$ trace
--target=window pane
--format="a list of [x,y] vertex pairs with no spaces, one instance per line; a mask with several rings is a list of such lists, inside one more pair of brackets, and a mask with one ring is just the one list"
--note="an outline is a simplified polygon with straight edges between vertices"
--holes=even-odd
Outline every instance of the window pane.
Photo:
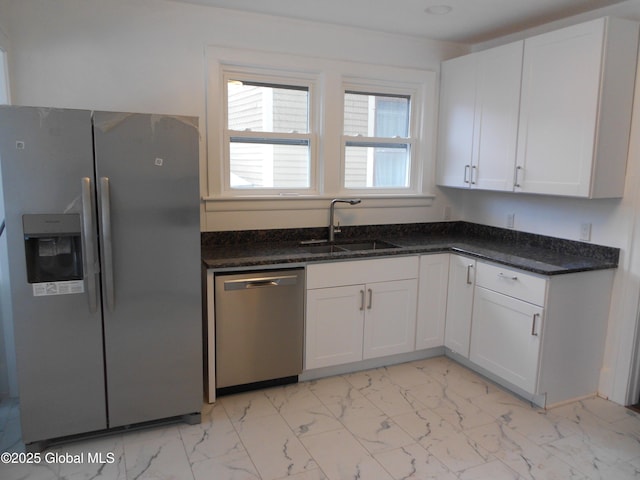
[[345,188],[409,188],[410,154],[409,144],[402,144],[395,146],[386,145],[381,147],[367,146],[347,145],[345,149]]
[[391,138],[396,137],[407,138],[409,133],[409,114],[410,98],[406,96],[390,96],[350,92],[345,92],[344,103],[344,134],[353,136],[358,135],[370,137],[384,137]]
[[297,189],[310,187],[310,151],[308,143],[292,145],[251,142],[231,141],[230,146],[230,187],[235,188],[268,188]]
[[232,130],[246,131],[286,133],[290,132],[309,133],[309,93],[308,88],[303,88],[242,82],[234,80],[230,80],[227,85],[228,103],[228,128]]

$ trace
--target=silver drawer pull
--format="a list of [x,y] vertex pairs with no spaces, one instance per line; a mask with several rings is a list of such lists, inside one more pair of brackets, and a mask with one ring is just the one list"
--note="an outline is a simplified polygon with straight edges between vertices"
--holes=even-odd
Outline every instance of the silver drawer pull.
[[536,331],[536,321],[540,316],[540,314],[538,313],[533,314],[532,323],[531,335],[534,336],[538,336],[538,334]]
[[362,311],[364,310],[365,300],[365,294],[364,290],[360,290],[361,300],[361,302],[359,310]]
[[501,278],[509,279],[514,281],[518,280],[518,277],[516,276],[510,276],[506,275],[501,272],[497,275]]
[[471,270],[472,269],[474,265],[472,264],[468,264],[466,270],[466,282],[469,286],[470,285],[473,283],[470,276]]

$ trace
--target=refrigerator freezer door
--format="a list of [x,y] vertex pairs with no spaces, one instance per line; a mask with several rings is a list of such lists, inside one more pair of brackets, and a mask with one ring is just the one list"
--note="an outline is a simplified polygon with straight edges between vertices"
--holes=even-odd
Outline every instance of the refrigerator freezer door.
[[[198,156],[199,140],[196,119],[153,115],[94,112],[94,130],[99,209],[103,218],[107,207],[110,226],[111,259],[102,248],[103,298],[109,298],[104,307],[104,320],[109,426],[113,427],[198,412],[202,406],[202,348]],[[110,283],[114,288],[109,292],[104,290]]]
[[[2,254],[7,256],[15,337],[23,441],[27,444],[47,439],[106,428],[102,327],[99,303],[94,313],[90,311],[87,289],[87,268],[83,268],[85,281],[76,281],[74,290],[64,290],[67,284],[50,282],[28,284],[27,274],[23,214],[82,214],[82,178],[93,178],[93,150],[91,136],[91,117],[89,111],[2,106],[0,110],[0,165],[8,247]],[[93,229],[82,233],[95,238],[97,232]]]

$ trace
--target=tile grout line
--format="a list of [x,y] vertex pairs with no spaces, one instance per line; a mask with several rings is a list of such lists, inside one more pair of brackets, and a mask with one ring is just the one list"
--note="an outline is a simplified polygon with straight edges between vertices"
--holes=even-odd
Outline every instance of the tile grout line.
[[222,401],[221,404],[227,418],[231,424],[237,436],[239,441],[242,445],[242,446],[254,469],[258,476],[258,480],[269,480],[267,479],[263,479],[261,474],[257,467],[257,466],[242,438],[236,426],[236,422],[233,421],[229,415],[226,407]]

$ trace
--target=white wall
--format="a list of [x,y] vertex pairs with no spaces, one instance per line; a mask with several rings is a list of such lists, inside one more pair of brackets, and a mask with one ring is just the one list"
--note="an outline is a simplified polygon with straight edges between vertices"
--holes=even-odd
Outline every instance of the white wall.
[[[349,60],[438,70],[440,60],[464,53],[467,47],[410,37],[239,12],[165,0],[57,0],[0,0],[7,5],[9,35],[13,46],[10,66],[13,80],[13,103],[61,107],[170,113],[199,116],[202,135],[202,192],[206,195],[205,135],[205,46],[215,45]],[[325,225],[328,214],[327,202],[304,210],[266,211],[229,210],[227,203],[218,208],[209,202],[202,218],[202,230],[221,230]],[[342,223],[377,223],[440,220],[442,209],[437,203],[431,208],[425,208],[421,206],[388,209],[360,207]]]
[[372,63],[385,63],[401,66],[436,68],[443,57],[458,55],[464,49],[458,46],[411,37],[381,34],[367,31],[271,17],[164,0],[56,0],[0,0],[7,5],[8,32],[14,47],[13,66],[16,85],[16,102],[76,108],[135,110],[193,115],[204,114],[204,49],[207,44],[344,59]]

